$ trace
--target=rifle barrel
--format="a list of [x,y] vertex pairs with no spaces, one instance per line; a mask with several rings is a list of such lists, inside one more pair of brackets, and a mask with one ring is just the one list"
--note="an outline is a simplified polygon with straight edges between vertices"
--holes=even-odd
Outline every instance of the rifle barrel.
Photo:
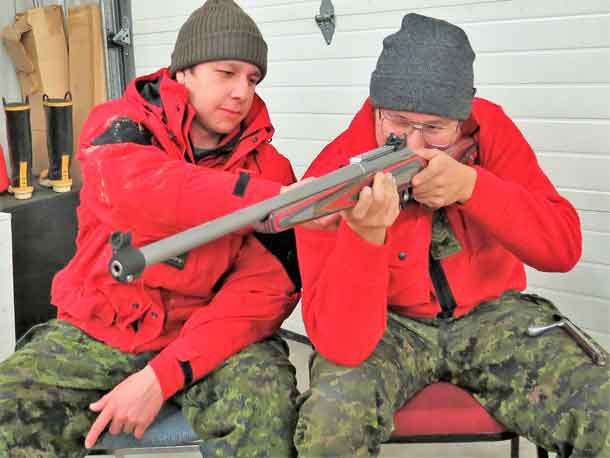
[[180,255],[206,243],[213,241],[227,234],[248,226],[261,222],[274,210],[288,206],[323,192],[328,189],[385,168],[410,155],[411,151],[404,147],[397,149],[396,145],[386,145],[364,154],[369,155],[371,160],[355,161],[344,167],[273,197],[202,224],[141,247],[132,247],[129,234],[116,233],[110,238],[121,242],[113,242],[113,254],[109,267],[112,276],[117,280],[128,283],[141,274],[144,268]]

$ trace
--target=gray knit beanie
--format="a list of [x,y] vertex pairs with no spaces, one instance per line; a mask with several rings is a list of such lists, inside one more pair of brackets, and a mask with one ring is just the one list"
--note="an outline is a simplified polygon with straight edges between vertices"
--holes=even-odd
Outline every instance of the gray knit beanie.
[[177,71],[205,62],[219,60],[241,60],[255,65],[260,69],[263,79],[267,70],[267,45],[254,21],[232,0],[208,0],[203,6],[194,11],[180,29],[171,58],[170,74],[174,78]]
[[444,21],[412,13],[404,16],[400,30],[384,39],[383,49],[371,78],[370,95],[374,106],[399,111],[405,111],[431,114],[454,119],[466,119],[470,114],[474,89],[473,64],[475,56],[465,32],[461,28]]

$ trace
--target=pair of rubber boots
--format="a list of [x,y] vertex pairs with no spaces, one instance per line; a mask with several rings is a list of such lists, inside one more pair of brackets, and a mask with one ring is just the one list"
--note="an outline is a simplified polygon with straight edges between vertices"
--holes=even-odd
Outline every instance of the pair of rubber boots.
[[[71,93],[67,92],[63,98],[49,98],[46,94],[42,97],[47,127],[47,144],[49,168],[40,172],[39,183],[43,186],[52,188],[56,192],[69,192],[72,186],[72,180],[70,176],[70,168],[73,151],[72,98]],[[30,199],[34,190],[32,168],[32,140],[29,97],[26,97],[25,102],[7,103],[3,97],[3,102],[6,118],[6,127],[11,167],[12,172],[9,181],[8,191],[13,194],[16,199]]]

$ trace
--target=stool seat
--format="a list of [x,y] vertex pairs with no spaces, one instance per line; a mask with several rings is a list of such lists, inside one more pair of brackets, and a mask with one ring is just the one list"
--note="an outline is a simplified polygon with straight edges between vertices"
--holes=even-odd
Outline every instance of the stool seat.
[[437,436],[460,435],[498,434],[506,432],[506,428],[492,417],[470,393],[450,383],[439,382],[430,385],[421,390],[402,407],[396,413],[394,417],[395,429],[392,435],[393,438],[404,436]]
[[102,450],[133,449],[191,445],[199,442],[199,439],[188,423],[177,405],[165,402],[156,419],[145,432],[143,438],[139,440],[134,438],[132,434],[123,433],[116,435],[106,432],[91,450]]

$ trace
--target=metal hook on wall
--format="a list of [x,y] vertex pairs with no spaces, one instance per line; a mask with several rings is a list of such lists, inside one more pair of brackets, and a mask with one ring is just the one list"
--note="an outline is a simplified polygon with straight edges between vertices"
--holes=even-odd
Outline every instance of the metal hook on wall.
[[331,44],[335,29],[335,20],[334,7],[331,0],[322,0],[320,8],[320,12],[315,16],[315,20],[318,26],[321,30],[324,38],[327,44],[330,45]]

